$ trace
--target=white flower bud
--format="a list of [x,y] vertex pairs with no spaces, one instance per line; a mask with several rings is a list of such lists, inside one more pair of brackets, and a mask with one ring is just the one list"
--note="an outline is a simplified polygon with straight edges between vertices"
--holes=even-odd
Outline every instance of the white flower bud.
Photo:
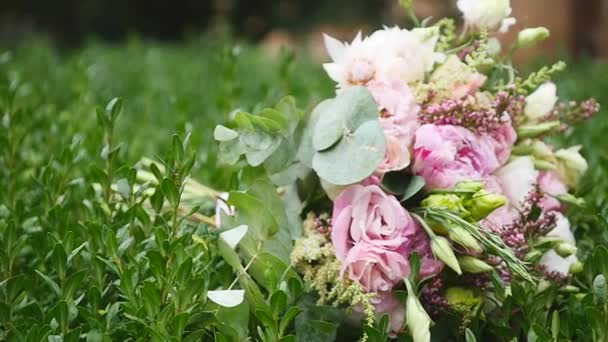
[[527,118],[533,121],[538,120],[550,114],[558,100],[557,93],[557,88],[555,84],[551,82],[547,82],[542,85],[534,92],[527,97],[524,112]]
[[429,342],[431,338],[430,331],[431,319],[422,306],[419,300],[413,290],[413,287],[409,280],[410,279],[405,279],[405,284],[408,292],[406,304],[406,320],[409,330],[414,342]]
[[544,40],[550,36],[550,32],[547,28],[543,27],[539,27],[535,28],[528,28],[523,30],[519,32],[516,45],[520,48],[526,48],[534,46],[535,44]]
[[464,272],[476,274],[488,272],[492,271],[493,267],[481,260],[470,256],[462,256],[458,258],[458,260],[461,267]]
[[458,274],[461,275],[462,273],[460,266],[451,246],[450,242],[445,238],[441,236],[432,236],[431,243],[431,250],[435,256]]
[[559,256],[563,257],[567,257],[576,253],[577,249],[576,247],[568,243],[559,243],[555,248],[555,250]]
[[467,27],[475,29],[485,28],[492,31],[500,30],[502,32],[507,32],[510,26],[516,23],[516,19],[507,17],[512,13],[510,2],[510,0],[458,0],[457,5],[458,9],[463,13],[464,20]]
[[574,146],[567,149],[559,149],[555,154],[558,160],[558,172],[563,181],[569,186],[574,187],[577,185],[580,179],[586,172],[588,168],[587,160],[580,154],[581,145],[577,146]]

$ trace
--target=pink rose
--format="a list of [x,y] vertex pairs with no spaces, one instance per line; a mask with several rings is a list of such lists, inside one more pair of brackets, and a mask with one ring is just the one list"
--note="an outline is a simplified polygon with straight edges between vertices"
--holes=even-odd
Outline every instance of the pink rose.
[[344,260],[351,247],[358,242],[366,242],[382,248],[397,249],[407,241],[408,237],[415,234],[417,227],[411,217],[395,197],[384,193],[381,188],[375,185],[364,186],[360,185],[353,185],[344,191],[335,199],[332,218],[332,240],[339,260]]
[[539,205],[543,211],[550,211],[554,210],[561,211],[563,208],[562,204],[559,200],[554,197],[555,196],[563,195],[568,193],[568,189],[566,185],[562,182],[554,172],[540,172],[538,178],[538,184],[541,191],[545,194],[540,201]]
[[380,293],[372,299],[372,304],[374,304],[376,311],[380,316],[388,314],[389,320],[388,330],[391,335],[404,331],[405,321],[405,315],[406,313],[405,306],[393,293]]
[[385,158],[383,162],[378,169],[379,173],[401,170],[409,166],[411,158],[411,150],[414,134],[419,125],[417,118],[420,108],[416,103],[412,92],[405,82],[401,81],[393,81],[389,82],[379,81],[369,83],[368,88],[372,94],[378,105],[381,115],[380,120],[385,132],[387,147]]
[[369,292],[387,291],[410,274],[409,256],[415,251],[421,256],[421,276],[425,277],[439,273],[444,265],[432,256],[428,236],[401,205],[393,195],[386,195],[378,185],[353,185],[342,192],[335,200],[332,218],[332,240],[338,260],[342,261],[342,274],[346,274],[351,279],[358,282]]
[[413,172],[425,178],[428,188],[450,188],[460,181],[471,180],[483,180],[498,168],[501,164],[495,152],[496,148],[490,139],[481,138],[465,128],[460,126],[426,124],[420,127],[415,134]]
[[351,248],[343,261],[341,273],[347,275],[350,279],[359,283],[366,292],[383,292],[390,291],[393,287],[401,282],[410,272],[410,268],[408,260],[400,253],[379,247],[367,242],[359,242]]

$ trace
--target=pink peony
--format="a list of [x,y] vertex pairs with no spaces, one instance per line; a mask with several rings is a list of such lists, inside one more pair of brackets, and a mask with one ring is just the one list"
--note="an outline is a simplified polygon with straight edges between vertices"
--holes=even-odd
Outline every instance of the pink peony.
[[421,257],[421,276],[426,277],[440,272],[444,265],[432,256],[429,239],[421,228],[401,205],[394,196],[385,194],[377,185],[354,185],[343,191],[336,199],[334,205],[332,224],[332,240],[337,257],[342,263],[342,273],[347,275],[351,279],[360,283],[369,292],[388,291],[410,273],[409,257],[412,252],[417,252]]
[[517,139],[517,135],[515,130],[510,122],[506,122],[490,135],[485,133],[481,138],[484,139],[490,144],[494,147],[494,151],[501,165],[508,161],[511,155],[511,150]]
[[563,207],[560,201],[554,197],[568,193],[568,189],[566,185],[562,182],[554,172],[548,172],[540,172],[537,181],[541,191],[545,194],[542,198],[539,204],[543,211],[550,211],[554,210],[561,211]]
[[383,162],[378,169],[379,173],[401,170],[409,166],[411,158],[411,150],[414,134],[419,125],[417,118],[420,109],[416,102],[411,90],[403,81],[394,81],[390,82],[374,81],[367,86],[377,103],[381,114],[380,120],[385,132],[387,147],[385,158]]
[[483,180],[498,168],[501,164],[496,154],[496,147],[492,140],[479,137],[467,129],[459,126],[426,124],[420,127],[415,134],[413,172],[425,178],[428,188],[450,188],[460,181]]

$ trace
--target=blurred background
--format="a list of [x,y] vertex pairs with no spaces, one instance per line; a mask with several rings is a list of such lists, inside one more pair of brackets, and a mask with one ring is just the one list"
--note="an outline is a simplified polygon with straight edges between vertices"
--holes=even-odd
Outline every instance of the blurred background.
[[[204,32],[217,35],[226,34],[262,43],[271,50],[282,45],[294,45],[303,46],[302,41],[308,42],[314,54],[319,54],[314,45],[320,43],[320,31],[329,32],[344,39],[350,39],[356,30],[370,31],[382,24],[404,24],[406,19],[396,0],[329,0],[178,0],[172,1],[150,0],[59,0],[51,1],[29,0],[1,0],[0,5],[0,41],[5,44],[15,43],[33,35],[46,35],[53,43],[67,47],[79,46],[90,39],[120,41],[133,36],[160,40],[179,41]],[[599,58],[608,58],[608,0],[512,0],[513,13],[519,20],[519,27],[545,26],[551,29],[553,37],[533,51],[517,56],[520,62],[539,55],[550,58],[559,54],[573,56],[586,55]],[[416,10],[421,17],[433,16],[458,15],[455,6],[455,0],[415,0]]]

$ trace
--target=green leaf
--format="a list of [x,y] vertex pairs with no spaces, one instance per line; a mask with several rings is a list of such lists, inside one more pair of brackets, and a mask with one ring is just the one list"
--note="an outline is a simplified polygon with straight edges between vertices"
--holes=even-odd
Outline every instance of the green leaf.
[[477,342],[476,338],[473,332],[468,328],[466,328],[465,333],[466,342]]
[[270,305],[273,312],[274,317],[280,317],[280,314],[285,310],[287,303],[288,298],[287,294],[283,291],[282,290],[278,290],[272,294],[270,298]]
[[69,326],[69,319],[68,306],[66,302],[62,300],[55,305],[55,307],[50,311],[52,311],[52,315],[58,323],[62,330],[62,331],[66,331],[68,326]]
[[106,108],[106,112],[113,123],[114,122],[115,122],[121,111],[122,107],[122,99],[120,98],[114,98],[107,104]]
[[82,270],[77,272],[70,277],[66,282],[64,290],[64,300],[72,300],[74,295],[79,288],[83,285],[82,282],[84,278],[87,274],[87,270]]
[[344,90],[335,98],[321,107],[322,111],[314,128],[313,137],[313,145],[316,151],[323,151],[329,148],[345,136],[347,132],[353,133],[361,126],[369,121],[378,121],[379,113],[377,105],[370,92],[365,87],[351,87]]
[[293,306],[285,314],[281,320],[279,326],[279,333],[282,337],[283,336],[289,327],[292,322],[302,311],[303,310],[298,307]]
[[349,185],[360,181],[372,175],[384,158],[386,146],[384,134],[380,123],[377,119],[376,121],[369,121],[357,128],[352,135],[346,136],[334,147],[324,151],[316,153],[313,158],[313,167],[320,177],[330,183],[338,185]]
[[298,340],[310,342],[323,342],[334,341],[336,340],[337,328],[336,324],[329,322],[322,321],[316,320],[310,320],[299,326],[296,331],[296,335],[298,336]]
[[172,179],[166,178],[164,178],[161,183],[161,188],[165,197],[174,208],[177,204],[179,200],[179,191],[175,183]]
[[417,194],[422,190],[423,190],[426,184],[424,178],[419,176],[412,176],[402,196],[401,195],[401,200],[402,202],[407,200],[411,198]]
[[593,291],[595,298],[599,305],[605,305],[607,301],[608,297],[608,287],[605,276],[603,274],[599,274],[594,278],[593,283]]
[[62,293],[61,289],[58,284],[46,275],[41,272],[37,270],[34,271],[51,287],[51,288],[60,299],[62,297]]
[[228,204],[236,208],[237,217],[243,218],[241,222],[245,222],[249,226],[250,232],[257,238],[255,239],[264,240],[268,239],[278,231],[279,227],[274,217],[267,208],[265,203],[250,195],[242,192],[234,192],[234,191],[229,194]]

